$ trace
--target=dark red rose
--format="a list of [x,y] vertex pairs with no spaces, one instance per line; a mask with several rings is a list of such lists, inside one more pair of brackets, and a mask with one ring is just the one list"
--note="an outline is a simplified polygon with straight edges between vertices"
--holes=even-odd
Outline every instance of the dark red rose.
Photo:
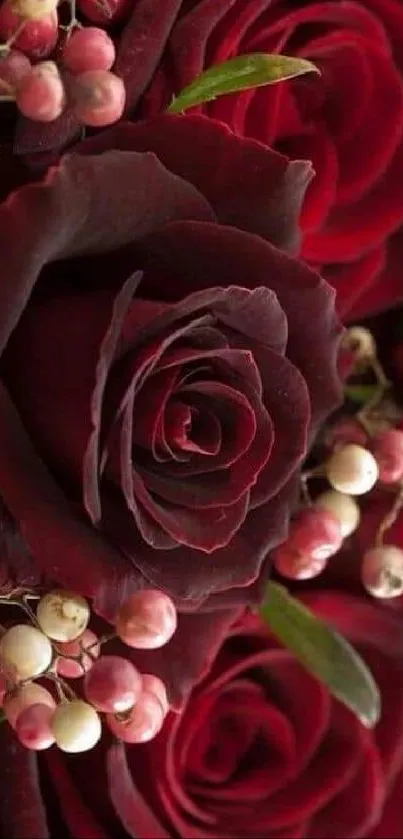
[[[304,234],[302,256],[321,271],[338,292],[339,311],[344,318],[354,319],[393,305],[403,297],[400,268],[403,256],[403,202],[401,185],[403,181],[403,7],[400,0],[360,0],[356,2],[310,0],[185,0],[181,3],[153,2],[154,20],[169,20],[171,28],[162,57],[162,32],[154,39],[151,23],[148,31],[135,23],[146,20],[144,0],[135,4],[132,23],[124,32],[118,52],[118,69],[127,82],[129,107],[133,107],[143,91],[142,78],[152,62],[158,69],[136,112],[147,116],[162,112],[177,93],[205,68],[237,55],[254,52],[285,53],[314,60],[322,76],[311,74],[286,83],[220,98],[200,109],[211,117],[224,121],[239,135],[253,137],[284,152],[292,158],[312,159],[317,175],[308,189],[301,220]],[[133,59],[137,48],[148,53],[148,64],[142,69]],[[174,7],[180,7],[173,25]]]
[[90,836],[94,839],[131,836],[141,839],[244,837],[274,839],[402,839],[401,797],[403,790],[403,644],[400,621],[395,615],[364,599],[334,591],[306,595],[305,602],[321,617],[336,626],[361,651],[379,684],[383,702],[382,720],[374,731],[367,730],[287,653],[280,648],[257,618],[249,617],[230,630],[208,677],[194,689],[181,716],[170,715],[160,735],[147,746],[133,747],[105,743],[87,756],[68,758],[53,749],[36,759],[13,743],[6,726],[0,731],[2,740],[0,826],[6,837]]
[[[296,477],[313,432],[339,398],[335,359],[339,328],[334,315],[332,290],[313,272],[278,248],[295,247],[298,211],[310,167],[292,163],[258,143],[237,138],[224,127],[204,118],[164,118],[148,124],[121,126],[80,147],[81,153],[65,158],[38,183],[20,188],[0,208],[0,256],[5,269],[0,290],[1,389],[0,394],[0,494],[29,550],[37,573],[92,598],[96,612],[109,619],[131,591],[152,585],[170,593],[182,614],[178,631],[169,648],[153,656],[154,667],[168,680],[172,701],[179,701],[206,665],[231,619],[231,609],[258,598],[268,550],[283,539],[295,493]],[[20,579],[26,574],[26,557],[15,551],[2,559]],[[196,624],[189,614],[199,611]]]

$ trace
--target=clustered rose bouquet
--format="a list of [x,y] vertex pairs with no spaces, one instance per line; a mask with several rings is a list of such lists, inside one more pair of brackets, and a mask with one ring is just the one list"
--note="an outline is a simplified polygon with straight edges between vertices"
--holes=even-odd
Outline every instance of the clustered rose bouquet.
[[402,0],[31,0],[0,0],[0,692],[0,837],[15,839],[129,839],[262,839],[403,839],[403,308],[403,19]]

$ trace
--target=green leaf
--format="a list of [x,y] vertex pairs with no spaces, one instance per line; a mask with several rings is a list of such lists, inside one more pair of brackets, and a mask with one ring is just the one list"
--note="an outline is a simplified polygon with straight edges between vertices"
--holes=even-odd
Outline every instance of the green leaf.
[[302,604],[288,593],[284,587],[271,581],[267,589],[267,593],[260,612],[261,616],[269,626],[272,632],[295,656],[306,669],[326,686],[330,693],[350,709],[366,727],[371,728],[377,724],[380,716],[380,696],[378,688],[371,673],[359,655],[345,639],[329,626],[320,620]]
[[352,401],[361,405],[364,405],[373,398],[378,389],[378,385],[347,385],[344,389],[344,395]]
[[192,107],[214,99],[222,95],[278,82],[311,72],[321,73],[312,62],[304,59],[287,56],[256,53],[248,55],[238,56],[208,69],[200,75],[175,98],[167,110],[168,113],[180,113]]

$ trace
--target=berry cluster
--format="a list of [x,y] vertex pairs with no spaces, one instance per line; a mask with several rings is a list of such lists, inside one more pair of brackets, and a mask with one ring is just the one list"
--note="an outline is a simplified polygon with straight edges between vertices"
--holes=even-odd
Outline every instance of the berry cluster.
[[[115,62],[115,45],[109,34],[98,26],[84,26],[76,19],[74,0],[14,0],[3,0],[0,10],[0,58],[0,100],[12,100],[23,115],[37,122],[53,122],[68,108],[83,126],[102,127],[116,122],[122,115],[125,103],[125,89],[123,81],[111,70]],[[123,3],[110,0],[84,0],[79,6],[90,21],[109,23],[121,14]],[[58,8],[67,2],[71,4],[71,19],[67,27],[59,23]]]
[[[330,558],[336,555],[345,540],[359,528],[361,513],[357,498],[368,494],[376,486],[389,487],[393,495],[392,508],[378,530],[375,544],[365,553],[361,563],[361,580],[367,591],[375,597],[390,598],[403,594],[403,550],[396,546],[383,544],[384,535],[395,520],[403,505],[403,431],[395,427],[382,416],[382,405],[386,394],[390,388],[377,357],[376,343],[371,333],[363,327],[353,327],[346,332],[344,347],[352,356],[351,373],[366,374],[370,369],[375,379],[370,398],[352,418],[344,418],[331,427],[327,436],[328,454],[324,462],[303,474],[301,481],[301,488],[304,503],[291,522],[288,539],[273,552],[274,566],[279,574],[290,579],[304,580],[316,577],[324,571]],[[329,486],[312,500],[307,486],[310,479],[325,480]]]
[[[151,739],[159,732],[169,708],[166,690],[162,680],[150,674],[141,674],[128,659],[117,655],[101,655],[102,646],[113,636],[129,647],[154,650],[168,642],[176,629],[176,611],[171,599],[159,591],[149,590],[132,595],[118,611],[115,622],[115,635],[99,639],[88,627],[91,615],[87,601],[80,596],[66,591],[54,590],[39,598],[34,612],[29,602],[37,596],[32,592],[14,592],[0,599],[1,603],[20,606],[30,619],[30,623],[18,623],[4,630],[0,641],[1,701],[4,715],[20,742],[29,749],[44,750],[55,744],[64,752],[77,753],[89,750],[99,741],[102,733],[101,714],[105,715],[106,725],[118,738],[130,743],[143,743]],[[82,677],[79,696],[67,681]],[[49,681],[53,691],[39,683],[37,679]]]

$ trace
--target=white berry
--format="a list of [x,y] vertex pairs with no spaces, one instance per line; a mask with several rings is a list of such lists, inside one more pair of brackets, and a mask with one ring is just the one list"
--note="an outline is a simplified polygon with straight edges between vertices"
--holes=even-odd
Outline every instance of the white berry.
[[332,488],[342,493],[353,495],[361,495],[370,491],[375,484],[378,478],[378,468],[377,463],[372,453],[363,447],[356,444],[348,444],[333,453],[326,465],[326,474]]
[[39,626],[48,637],[56,641],[63,642],[73,641],[83,633],[87,626],[90,616],[90,610],[87,601],[79,595],[59,590],[55,590],[45,595],[39,602],[36,615]]
[[50,727],[58,747],[66,753],[80,753],[92,749],[100,739],[102,731],[101,720],[96,710],[89,704],[81,700],[75,700],[58,706],[50,722]]
[[53,652],[49,639],[38,629],[30,625],[17,624],[6,631],[0,642],[0,660],[14,669],[17,678],[22,679],[34,678],[45,672],[51,664]]
[[13,12],[24,19],[31,20],[39,19],[55,11],[58,4],[58,0],[10,0],[9,4]]
[[371,359],[376,356],[376,343],[370,331],[363,327],[355,326],[348,329],[343,337],[342,346],[353,352],[357,360],[360,361]]
[[335,490],[330,490],[323,493],[315,499],[315,505],[324,508],[333,514],[338,520],[340,524],[343,539],[348,537],[357,529],[360,519],[360,509],[355,499],[350,496]]
[[369,593],[378,598],[392,598],[397,597],[403,594],[403,552],[400,548],[390,545],[385,545],[373,548],[366,552],[363,558],[361,572],[361,576],[363,584]]

